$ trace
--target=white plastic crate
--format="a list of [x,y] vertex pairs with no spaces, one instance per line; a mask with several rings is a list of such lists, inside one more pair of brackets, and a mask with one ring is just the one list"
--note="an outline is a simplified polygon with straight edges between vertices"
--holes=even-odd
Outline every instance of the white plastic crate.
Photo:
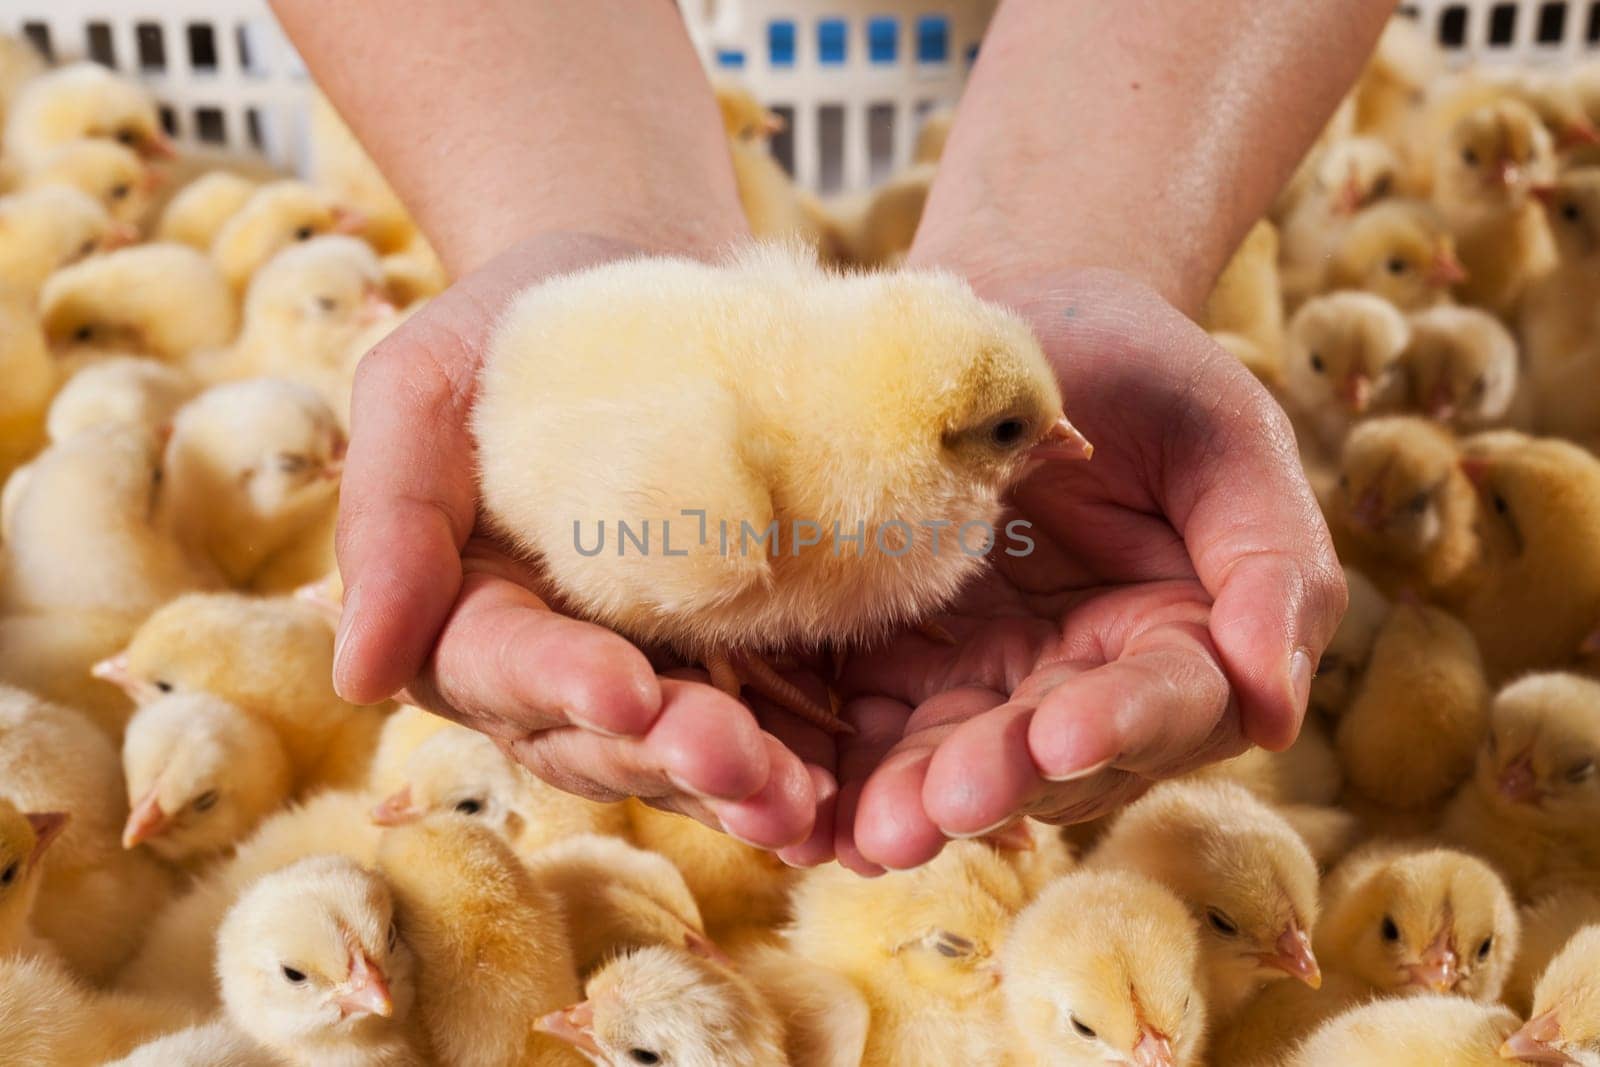
[[1400,10],[1417,18],[1428,34],[1453,56],[1462,61],[1550,66],[1573,63],[1600,49],[1600,0],[1402,0]]

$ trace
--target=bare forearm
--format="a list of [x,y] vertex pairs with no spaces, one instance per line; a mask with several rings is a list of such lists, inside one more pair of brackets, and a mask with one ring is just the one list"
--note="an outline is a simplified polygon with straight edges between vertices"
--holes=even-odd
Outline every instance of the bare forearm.
[[1195,312],[1227,256],[1252,221],[1261,215],[1357,74],[1394,0],[1344,0],[1333,4],[1292,0],[1006,0],[991,27],[965,97],[912,255],[915,261],[948,263],[978,275],[1049,266],[1110,266],[1140,277],[1186,312]]
[[275,9],[315,76],[458,277],[526,237],[553,230],[580,231],[660,250],[708,250],[734,238],[744,229],[716,108],[677,11],[669,0],[477,0],[469,5],[430,0],[274,0]]

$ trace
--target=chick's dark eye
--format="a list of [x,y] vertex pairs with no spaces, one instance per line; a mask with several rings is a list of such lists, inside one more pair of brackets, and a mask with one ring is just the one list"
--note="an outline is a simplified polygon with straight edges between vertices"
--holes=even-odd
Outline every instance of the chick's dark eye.
[[1426,492],[1418,492],[1409,502],[1408,507],[1412,513],[1420,515],[1426,511],[1430,502],[1430,495]]
[[1582,210],[1577,204],[1569,202],[1563,205],[1560,209],[1560,216],[1566,221],[1575,223],[1582,219]]
[[118,184],[110,189],[109,194],[113,200],[124,200],[131,192],[131,187],[126,184]]
[[455,804],[453,809],[455,812],[467,815],[478,815],[483,809],[483,802],[477,799],[469,798],[460,801]]
[[10,886],[15,880],[19,870],[19,866],[17,862],[13,862],[0,871],[0,886]]
[[1393,181],[1391,176],[1385,175],[1377,180],[1372,187],[1371,194],[1374,198],[1382,198],[1388,196],[1392,189]]
[[167,681],[158,679],[153,682],[153,684],[157,690],[163,693],[170,693],[174,691],[174,685]]
[[1509,506],[1504,497],[1497,493],[1492,496],[1492,505],[1497,514],[1506,515],[1509,511]]
[[1311,352],[1309,359],[1310,365],[1314,372],[1321,374],[1325,371],[1325,364],[1319,353]]
[[138,132],[130,128],[124,128],[117,131],[115,135],[115,139],[122,144],[130,146],[137,144],[139,140]]
[[1475,150],[1469,147],[1463,150],[1461,154],[1462,161],[1469,166],[1477,166],[1479,162],[1479,157]]
[[87,325],[78,328],[73,334],[74,340],[81,343],[91,341],[94,336],[94,327]]
[[1072,1016],[1070,1021],[1075,1032],[1080,1036],[1087,1039],[1095,1039],[1098,1033],[1092,1028],[1085,1024],[1075,1016]]
[[302,225],[294,231],[294,238],[299,241],[304,241],[308,240],[315,235],[315,229],[310,225]]
[[331,313],[337,310],[339,306],[338,302],[335,298],[323,296],[317,298],[317,306],[319,310],[325,313]]
[[1216,932],[1226,937],[1232,937],[1238,935],[1238,927],[1226,914],[1215,908],[1209,908],[1206,914],[1207,924]]
[[207,790],[195,798],[191,806],[196,812],[206,812],[215,806],[220,798],[217,790]]
[[650,1050],[639,1048],[629,1049],[629,1056],[632,1061],[639,1064],[651,1065],[660,1063],[661,1059],[660,1055]]
[[1578,783],[1591,777],[1595,768],[1594,760],[1586,760],[1569,768],[1564,776],[1569,782]]
[[397,945],[399,936],[397,926],[392,920],[387,929],[386,941],[387,949],[392,953],[395,949]]
[[1386,942],[1395,942],[1399,940],[1400,934],[1399,930],[1395,922],[1391,917],[1384,916],[1380,930],[1381,935]]
[[1009,418],[996,423],[990,431],[993,442],[1002,447],[1010,447],[1021,442],[1026,437],[1028,426],[1023,419]]
[[91,239],[83,243],[80,247],[77,254],[80,258],[89,256],[95,252],[98,246],[97,241]]
[[1484,939],[1479,946],[1476,957],[1480,960],[1486,960],[1493,948],[1493,937],[1491,936]]
[[1409,270],[1409,265],[1405,259],[1399,256],[1389,257],[1386,263],[1386,268],[1391,275],[1401,275],[1405,273]]
[[307,976],[304,972],[284,964],[281,969],[283,977],[290,983],[297,985],[306,982]]

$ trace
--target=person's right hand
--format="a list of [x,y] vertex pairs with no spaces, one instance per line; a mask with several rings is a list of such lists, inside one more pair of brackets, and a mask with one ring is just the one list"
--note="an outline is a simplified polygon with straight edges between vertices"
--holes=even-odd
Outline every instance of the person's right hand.
[[659,677],[643,652],[608,629],[555,613],[535,592],[537,575],[478,528],[474,448],[468,422],[484,348],[503,306],[520,290],[547,277],[639,252],[603,239],[562,233],[515,246],[429,303],[362,359],[352,398],[352,434],[341,493],[338,556],[346,593],[333,666],[337,691],[353,702],[372,703],[406,689],[412,702],[489,735],[527,768],[560,788],[601,801],[636,795],[655,805],[694,816],[751,844],[774,849],[800,846],[805,857],[826,843],[809,843],[818,809],[834,792],[832,773],[795,755],[808,746],[764,732],[749,708],[707,684],[681,677]]

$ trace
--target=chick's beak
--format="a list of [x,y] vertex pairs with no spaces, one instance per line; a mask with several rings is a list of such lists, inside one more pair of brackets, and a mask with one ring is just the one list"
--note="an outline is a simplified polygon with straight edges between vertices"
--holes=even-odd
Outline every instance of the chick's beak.
[[166,184],[168,177],[166,170],[161,167],[153,165],[146,165],[140,180],[140,184],[144,192],[152,193],[160,189]]
[[1441,932],[1423,953],[1420,961],[1405,968],[1409,976],[1408,984],[1439,993],[1446,993],[1453,989],[1461,977],[1456,954],[1449,944],[1449,931]]
[[1537,183],[1529,187],[1529,193],[1542,205],[1547,208],[1552,208],[1557,206],[1560,191],[1558,186],[1550,183]]
[[1523,753],[1501,770],[1496,783],[1497,791],[1508,801],[1519,804],[1536,802],[1539,798],[1540,792],[1530,753]]
[[1436,251],[1425,278],[1433,286],[1443,287],[1461,283],[1467,280],[1468,274],[1453,250],[1446,246],[1441,246]]
[[780,114],[773,112],[766,112],[763,116],[760,128],[762,136],[769,137],[783,132],[788,127],[785,118]]
[[1278,938],[1273,953],[1260,955],[1259,959],[1264,966],[1281,971],[1305,984],[1314,990],[1320,988],[1322,981],[1320,967],[1312,949],[1310,938],[1296,923],[1291,923]]
[[370,221],[369,215],[359,210],[342,205],[337,205],[332,208],[333,224],[333,232],[348,235],[358,235],[365,231]]
[[30,868],[35,865],[51,843],[58,838],[70,820],[70,815],[65,812],[45,812],[43,813],[28,813],[25,817],[36,835],[36,840],[28,861]]
[[1458,462],[1458,467],[1473,486],[1480,490],[1484,488],[1491,468],[1486,457],[1469,454],[1463,454]]
[[585,1001],[573,1006],[553,1012],[539,1019],[535,1024],[536,1028],[571,1045],[580,1050],[598,1057],[603,1054],[593,1036],[594,1010],[591,1002]]
[[414,806],[409,784],[383,800],[370,813],[371,821],[378,825],[388,827],[403,825],[416,820],[422,813]]
[[115,223],[110,227],[101,243],[102,250],[111,251],[137,243],[140,239],[140,232],[136,227],[126,223]]
[[1358,526],[1369,531],[1378,529],[1382,524],[1384,516],[1383,497],[1376,488],[1363,492],[1352,507],[1352,518]]
[[1141,1035],[1133,1050],[1133,1064],[1137,1067],[1177,1067],[1177,1061],[1169,1039],[1166,1035],[1152,1029],[1146,1028],[1141,1031]]
[[357,950],[353,953],[349,981],[337,994],[334,1001],[344,1019],[354,1015],[375,1015],[386,1018],[393,1015],[393,1002],[385,977],[376,964],[367,957],[364,951]]
[[1051,425],[1042,438],[1032,449],[1032,456],[1037,459],[1089,460],[1093,453],[1093,445],[1062,415]]
[[1502,1059],[1517,1061],[1528,1064],[1574,1064],[1578,1062],[1554,1046],[1562,1037],[1558,1016],[1552,1011],[1536,1016],[1508,1038],[1499,1049],[1499,1054]]
[[131,810],[122,833],[122,844],[125,849],[132,849],[164,832],[170,823],[170,816],[161,807],[156,791],[153,787]]
[[1373,384],[1371,378],[1364,374],[1357,373],[1346,376],[1339,390],[1340,398],[1352,414],[1364,413],[1370,405],[1373,391]]
[[377,289],[373,289],[366,292],[360,309],[357,314],[357,322],[362,325],[371,325],[395,315],[398,310],[395,305],[387,296]]
[[1507,189],[1512,189],[1521,183],[1523,179],[1523,170],[1518,161],[1502,157],[1495,171],[1495,179],[1499,185]]
[[1363,205],[1365,197],[1359,181],[1356,175],[1352,173],[1341,187],[1335,206],[1336,213],[1345,216],[1354,215]]
[[168,160],[177,158],[178,152],[172,139],[164,133],[159,132],[144,142],[142,154],[147,158],[168,159]]
[[1565,150],[1591,145],[1600,144],[1600,131],[1592,122],[1585,118],[1581,118],[1570,121],[1563,125],[1558,138],[1558,148]]

